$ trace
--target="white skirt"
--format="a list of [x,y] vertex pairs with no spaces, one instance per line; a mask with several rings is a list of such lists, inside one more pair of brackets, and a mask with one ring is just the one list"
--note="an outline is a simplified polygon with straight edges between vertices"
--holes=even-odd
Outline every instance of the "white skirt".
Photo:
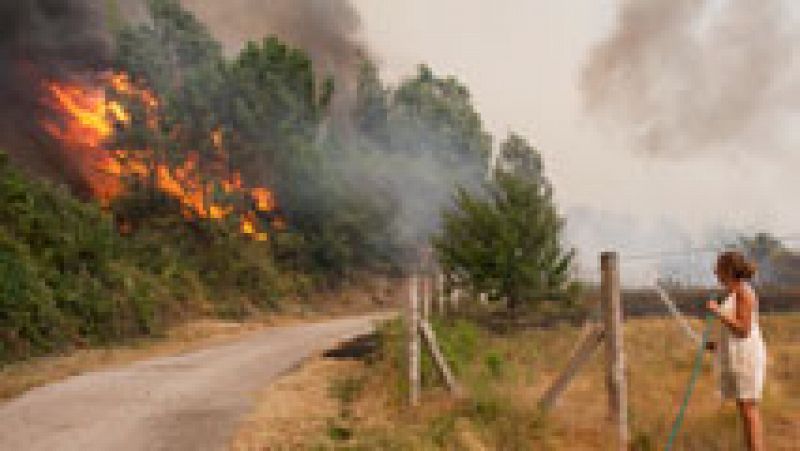
[[766,347],[758,328],[754,328],[746,339],[738,338],[723,330],[720,353],[720,388],[722,396],[727,399],[748,400],[761,400],[766,370]]

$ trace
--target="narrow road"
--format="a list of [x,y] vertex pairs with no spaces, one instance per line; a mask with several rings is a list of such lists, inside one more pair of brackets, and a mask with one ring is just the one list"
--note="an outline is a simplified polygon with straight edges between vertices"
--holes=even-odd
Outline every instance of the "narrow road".
[[33,390],[0,406],[0,450],[18,451],[95,450],[109,451],[148,450],[225,450],[239,419],[251,409],[255,393],[280,375],[300,365],[305,358],[338,342],[369,332],[385,314],[377,314],[296,326],[271,328],[234,343],[218,346],[187,354],[144,361],[119,369],[85,374]]

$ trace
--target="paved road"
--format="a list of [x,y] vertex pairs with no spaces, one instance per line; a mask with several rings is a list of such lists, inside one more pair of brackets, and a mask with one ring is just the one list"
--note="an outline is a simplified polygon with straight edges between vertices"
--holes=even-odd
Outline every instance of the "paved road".
[[30,391],[20,397],[0,405],[0,449],[13,451],[100,450],[126,451],[131,450],[225,450],[239,419],[252,408],[253,395],[270,381],[297,366],[307,357],[338,342],[371,331],[375,321],[387,315],[370,315],[296,326],[273,328],[234,343],[214,347],[183,355],[142,361],[120,369],[88,373]]

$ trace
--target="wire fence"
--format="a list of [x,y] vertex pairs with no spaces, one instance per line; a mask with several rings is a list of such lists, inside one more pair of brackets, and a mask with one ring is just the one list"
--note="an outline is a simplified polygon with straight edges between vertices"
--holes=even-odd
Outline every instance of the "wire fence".
[[[743,252],[756,262],[759,269],[753,281],[761,301],[760,310],[766,313],[777,312],[800,311],[800,234],[795,235],[771,236],[766,243],[741,243],[737,246],[719,245],[650,251],[634,250],[619,250],[620,275],[623,287],[623,303],[626,316],[664,315],[670,312],[656,288],[657,284],[666,290],[678,309],[689,315],[702,316],[706,300],[721,296],[720,288],[713,271],[717,256],[722,251],[734,249]],[[578,262],[577,278],[587,284],[589,297],[595,298],[600,295],[597,290],[600,280],[599,258],[589,260],[585,258]]]

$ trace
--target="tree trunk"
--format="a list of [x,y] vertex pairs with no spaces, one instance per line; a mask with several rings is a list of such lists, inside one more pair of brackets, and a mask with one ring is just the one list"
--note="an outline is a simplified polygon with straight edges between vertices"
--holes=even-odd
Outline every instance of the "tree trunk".
[[509,313],[515,313],[519,308],[521,304],[521,300],[517,290],[513,290],[508,296],[506,301],[507,309]]

